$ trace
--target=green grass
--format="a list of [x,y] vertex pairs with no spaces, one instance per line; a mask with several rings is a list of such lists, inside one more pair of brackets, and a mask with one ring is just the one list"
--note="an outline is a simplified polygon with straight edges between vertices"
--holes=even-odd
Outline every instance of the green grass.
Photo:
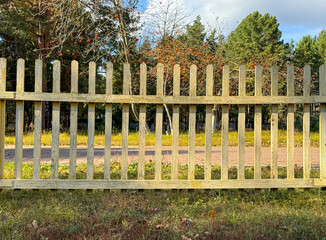
[[[0,239],[172,239],[326,239],[326,193],[317,189],[306,191],[299,189],[291,191],[285,189],[276,191],[233,190],[223,191],[206,191],[196,190],[192,192],[184,191],[154,191],[146,190],[142,192],[131,190],[126,192],[114,191],[109,192],[97,191],[89,192],[80,190],[72,191],[60,191],[42,190],[38,191],[26,190],[17,191],[7,190],[0,192]],[[128,178],[135,179],[137,175],[137,163],[131,163],[128,169]],[[32,178],[32,164],[23,164],[23,178]],[[120,178],[120,167],[119,163],[113,163],[111,178],[116,179]],[[154,175],[154,164],[149,162],[146,166],[146,179],[152,179]],[[5,165],[5,178],[12,178],[14,168],[12,162]],[[68,178],[68,165],[59,165],[59,178]],[[42,165],[41,170],[41,178],[50,178],[50,165]],[[77,178],[86,178],[86,165],[79,165],[77,169]],[[103,178],[103,166],[94,167],[95,178]],[[171,170],[169,165],[163,165],[163,175],[166,180]],[[215,179],[220,177],[220,167],[213,167],[212,175]],[[196,178],[203,178],[203,168],[196,166]],[[269,167],[263,167],[262,172],[263,178],[268,178],[270,173]],[[187,167],[181,167],[179,178],[186,178]],[[253,168],[246,168],[246,178],[253,178]],[[236,178],[236,168],[229,168],[230,178]],[[286,177],[286,168],[279,168],[280,178]],[[302,177],[302,169],[295,167],[296,177]],[[190,219],[192,223],[189,227],[180,217]],[[318,177],[318,170],[312,170],[312,177]],[[37,223],[37,227],[32,226],[33,221]]]
[[[77,144],[80,146],[87,146],[87,133],[84,131],[80,131],[77,137]],[[139,140],[138,133],[130,133],[128,138],[128,142],[130,146],[139,146]],[[34,133],[26,133],[23,137],[23,141],[24,145],[29,146],[34,145]],[[52,142],[52,136],[50,132],[44,132],[42,135],[42,145],[47,146],[51,146]],[[237,146],[238,142],[238,133],[235,131],[231,131],[229,134],[229,146]],[[262,133],[262,146],[270,147],[270,131],[264,130]],[[278,135],[279,143],[279,147],[286,147],[286,143],[287,135],[286,131],[280,130]],[[60,133],[60,146],[68,146],[70,142],[70,138],[69,133]],[[105,141],[105,137],[103,133],[97,133],[94,140],[95,146],[104,146]],[[245,136],[246,138],[246,146],[254,146],[254,131],[247,131]],[[311,137],[311,146],[315,147],[319,146],[319,132],[311,132],[310,139]],[[112,134],[112,146],[121,146],[122,140],[122,134]],[[204,146],[205,142],[205,133],[196,133],[196,146]],[[212,142],[213,146],[221,146],[221,132],[219,131],[213,135]],[[295,132],[295,147],[302,147],[303,137],[302,132]],[[182,132],[179,137],[179,146],[188,146],[188,134]],[[151,133],[146,135],[146,146],[155,146],[155,133]],[[172,146],[172,135],[163,135],[162,142],[163,146]],[[5,144],[10,145],[15,145],[15,136],[9,133],[5,138]]]

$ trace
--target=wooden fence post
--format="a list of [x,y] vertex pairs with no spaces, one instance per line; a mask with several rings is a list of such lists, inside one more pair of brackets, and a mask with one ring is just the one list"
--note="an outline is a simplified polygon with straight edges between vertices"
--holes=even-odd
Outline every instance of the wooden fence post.
[[[211,164],[212,154],[212,119],[213,115],[212,110],[214,105],[210,105],[208,104],[206,105],[205,126],[205,172],[204,170],[205,176],[205,180],[211,180],[211,170],[212,162]],[[214,78],[214,69],[212,64],[209,64],[206,69],[206,96],[213,96]]]
[[[162,170],[161,171],[162,155],[162,145],[163,115],[163,105],[161,104],[157,104],[156,107],[156,122],[155,129],[156,133],[155,142],[155,180],[161,180]],[[156,95],[159,96],[163,96],[164,70],[164,65],[160,62],[157,66],[157,90]]]
[[[173,121],[172,134],[173,132],[172,141],[172,154],[171,173],[171,179],[174,180],[178,179],[178,160],[179,132],[180,112],[180,105],[174,103],[173,108],[173,114],[172,119],[173,117],[172,123]],[[174,68],[173,75],[174,73],[173,82],[173,96],[180,96],[180,67],[178,64],[174,66]]]
[[[89,103],[88,106],[88,133],[87,164],[87,179],[91,180],[92,178],[93,180],[94,158],[94,145],[95,125],[95,103]],[[94,62],[90,62],[89,65],[89,95],[95,95],[96,75],[96,63]]]
[[[223,180],[227,180],[228,178],[228,141],[229,135],[228,137],[229,127],[229,106],[228,104],[224,104],[223,106],[222,104],[222,148],[221,175],[221,179]],[[229,77],[230,71],[229,66],[223,66],[223,70],[222,91],[222,96],[224,97],[228,97],[229,95]]]
[[[255,151],[254,160],[254,178],[257,179],[261,179],[261,140],[262,120],[262,105],[255,105],[254,129],[254,147]],[[262,96],[262,66],[258,64],[255,68],[255,96]]]
[[[6,112],[6,101],[4,100],[0,100],[0,179],[4,179],[4,171],[5,151],[5,120],[6,120],[5,116]],[[5,92],[6,90],[6,76],[7,60],[4,58],[0,58],[0,93]]]
[[[320,178],[322,179],[326,179],[326,103],[322,103],[321,102],[320,107],[319,132],[320,152]],[[320,70],[320,75],[319,84],[320,88],[319,95],[322,96],[326,96],[326,65],[322,65],[319,70]]]
[[[52,117],[52,145],[51,160],[52,158],[51,165],[51,178],[53,179],[57,179],[58,177],[59,161],[59,146],[60,124],[60,102],[53,102]],[[61,65],[60,61],[56,60],[53,64],[53,93],[60,93],[60,87],[61,69]]]
[[[287,178],[290,179],[294,179],[294,104],[288,104],[287,109]],[[290,65],[287,70],[287,96],[289,97],[293,97],[294,95],[294,66]]]
[[[277,179],[278,177],[278,105],[276,104],[272,104],[271,109],[271,178],[273,178]],[[271,96],[278,96],[278,66],[274,65],[271,70]]]
[[[238,179],[245,179],[245,105],[240,104],[238,110],[239,108],[238,117]],[[246,70],[245,66],[241,65],[239,71],[239,96],[244,97],[246,94]]]
[[[22,177],[22,171],[23,149],[23,142],[24,120],[24,101],[20,100],[16,102],[16,113],[15,134],[15,178],[17,179],[21,179]],[[24,93],[25,68],[25,60],[20,58],[17,62],[17,72],[16,93],[19,94]]]
[[[196,105],[189,105],[189,131],[188,156],[188,180],[194,180],[195,176],[195,150],[196,124]],[[197,86],[197,66],[193,64],[190,68],[190,84],[189,95],[190,97],[194,97],[196,96]]]
[[[42,102],[38,101],[35,101],[34,106],[34,116],[35,114],[34,121],[34,144],[33,165],[33,178],[36,179],[40,179],[40,172],[41,150],[41,144],[42,122]],[[43,63],[42,60],[38,59],[35,62],[35,93],[42,93],[42,68]]]
[[[76,177],[76,170],[77,148],[77,136],[78,114],[78,103],[76,102],[71,102],[70,105],[70,137],[69,166],[69,179],[75,179]],[[71,63],[71,94],[78,94],[78,62],[74,60]]]
[[[123,104],[122,115],[122,152],[121,173],[121,179],[123,180],[127,180],[128,176],[128,142],[129,122],[129,104]],[[126,63],[125,62],[123,69],[123,95],[129,95],[129,90],[131,82],[130,68],[130,64]]]
[[[105,143],[104,164],[104,179],[110,179],[111,167],[111,144],[112,124],[112,103],[106,103],[105,106]],[[106,95],[110,96],[112,93],[113,72],[113,66],[112,62],[107,63],[106,82]]]
[[[140,104],[139,115],[139,153],[138,174],[138,179],[142,181],[145,177],[145,143],[146,123],[146,104]],[[146,96],[147,73],[147,67],[145,63],[142,63],[140,67],[140,95]]]
[[[311,166],[310,161],[311,163],[310,152],[310,105],[312,104],[304,104],[303,109],[303,178],[308,179],[310,178],[310,170]],[[304,68],[303,92],[303,96],[308,97],[310,96],[310,85],[311,73],[311,69],[309,65],[306,65]]]

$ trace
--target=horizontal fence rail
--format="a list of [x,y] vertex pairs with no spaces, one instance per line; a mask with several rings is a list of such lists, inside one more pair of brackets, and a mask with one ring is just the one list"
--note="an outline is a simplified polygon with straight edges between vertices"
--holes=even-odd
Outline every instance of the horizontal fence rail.
[[[277,66],[272,66],[270,80],[271,96],[262,96],[263,68],[259,65],[255,66],[254,96],[246,96],[246,66],[239,66],[238,96],[230,96],[230,66],[223,66],[222,87],[221,96],[214,96],[214,65],[208,65],[206,71],[206,96],[197,96],[197,65],[190,66],[189,89],[189,96],[180,96],[180,65],[175,65],[173,71],[173,96],[164,96],[164,64],[157,64],[156,95],[147,95],[147,66],[143,63],[140,67],[140,95],[130,95],[131,77],[130,64],[123,64],[123,83],[122,94],[113,95],[113,63],[108,63],[106,67],[106,87],[105,94],[95,94],[97,68],[94,62],[89,63],[89,78],[87,95],[78,93],[79,66],[77,61],[71,62],[71,93],[60,93],[61,65],[59,61],[53,61],[53,93],[42,92],[42,60],[35,60],[35,92],[24,92],[25,74],[25,62],[22,58],[17,61],[16,91],[6,91],[6,74],[7,64],[6,59],[0,58],[0,188],[29,189],[180,189],[190,189],[201,188],[205,189],[284,188],[306,188],[326,186],[326,65],[321,66],[319,76],[319,96],[310,96],[311,69],[308,65],[304,67],[303,78],[303,96],[296,96],[294,92],[295,74],[292,64],[287,69],[287,96],[279,96],[279,70]],[[34,138],[33,179],[22,179],[24,114],[24,101],[34,101]],[[15,163],[14,179],[4,179],[5,124],[6,100],[16,101],[15,138]],[[51,179],[40,179],[41,160],[42,102],[52,102],[52,126]],[[59,150],[60,106],[61,102],[68,102],[70,106],[70,131],[69,179],[59,179]],[[86,179],[76,179],[78,103],[86,103],[88,108],[88,138]],[[129,111],[131,104],[139,104],[139,151],[137,180],[128,180],[128,153]],[[94,179],[95,103],[105,103],[105,134],[104,175],[103,179]],[[120,161],[121,167],[121,180],[111,179],[111,144],[113,104],[122,104],[122,153]],[[145,180],[145,150],[146,110],[147,104],[156,104],[155,145],[155,176],[153,180]],[[173,130],[172,143],[171,180],[162,180],[162,147],[163,113],[165,103],[172,106],[172,126]],[[196,105],[205,105],[205,144],[204,179],[195,179],[195,157]],[[179,168],[178,153],[180,105],[187,105],[189,109],[189,134],[187,172],[187,179],[179,179]],[[311,178],[310,135],[310,105],[319,104],[320,178]],[[229,105],[238,105],[238,150],[237,179],[229,179],[228,135],[229,131]],[[221,105],[222,112],[221,129],[221,179],[212,180],[212,128],[213,108],[216,104]],[[271,105],[271,164],[270,179],[262,179],[262,140],[261,136],[262,124],[262,110],[264,104]],[[247,105],[254,105],[254,179],[245,179],[245,121]],[[287,179],[280,179],[278,175],[278,122],[280,105],[287,105]],[[296,104],[303,104],[303,178],[295,178],[294,139],[294,113]]]

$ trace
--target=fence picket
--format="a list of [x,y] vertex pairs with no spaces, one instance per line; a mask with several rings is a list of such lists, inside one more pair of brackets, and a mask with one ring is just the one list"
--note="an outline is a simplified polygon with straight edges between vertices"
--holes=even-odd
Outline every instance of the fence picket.
[[[53,102],[52,117],[52,141],[51,162],[51,178],[53,179],[57,179],[58,177],[59,161],[59,145],[60,123],[60,102]],[[60,93],[60,87],[61,69],[61,65],[60,61],[54,61],[53,66],[53,93]]]
[[[15,134],[15,178],[17,179],[21,179],[22,175],[22,170],[23,148],[23,141],[24,119],[24,101],[16,101],[16,113]],[[16,93],[23,93],[24,91],[25,69],[25,60],[21,59],[20,58],[17,62],[17,72]]]
[[[310,154],[310,104],[304,104],[303,108],[303,176],[306,180],[310,178],[310,170],[311,166],[310,161],[311,163]],[[303,92],[303,96],[310,96],[310,87],[311,71],[311,67],[307,64],[304,68]]]
[[[76,102],[71,102],[70,105],[70,141],[69,162],[69,179],[75,179],[76,177],[76,170],[77,148],[77,136],[78,114],[78,103]],[[78,62],[74,60],[71,64],[71,94],[78,94]]]
[[[294,179],[294,104],[288,104],[287,109],[287,178],[290,179]],[[290,65],[287,70],[287,96],[290,97],[294,96],[294,66]]]
[[[326,103],[321,103],[320,106],[320,111],[319,128],[319,132],[320,152],[320,178],[322,179],[326,179]],[[319,70],[320,71],[319,88],[319,95],[322,96],[326,96],[326,65],[322,65]]]
[[[172,154],[171,173],[171,179],[174,180],[178,179],[178,157],[179,137],[179,131],[180,111],[180,107],[178,104],[174,104],[173,107],[173,117],[172,115],[173,121],[172,119],[173,125],[172,130],[173,134],[172,139]],[[173,79],[173,96],[175,97],[180,96],[180,66],[175,64],[173,74],[174,74]]]
[[[17,81],[16,92],[6,91],[6,59],[0,58],[0,188],[11,188],[15,189],[26,188],[83,189],[121,188],[126,189],[139,188],[143,189],[174,188],[214,188],[218,189],[229,188],[243,188],[316,187],[325,186],[326,179],[326,65],[320,66],[320,73],[319,96],[310,96],[311,68],[307,64],[304,68],[303,96],[294,96],[294,68],[291,64],[287,70],[287,96],[278,96],[278,66],[271,66],[271,96],[262,96],[262,78],[263,68],[259,64],[255,69],[255,96],[246,96],[246,66],[239,66],[239,96],[229,96],[229,86],[230,70],[228,66],[223,66],[222,96],[213,96],[214,78],[214,70],[213,65],[208,65],[206,69],[206,96],[196,96],[197,84],[197,65],[190,66],[190,83],[189,96],[180,96],[180,65],[174,65],[173,82],[173,96],[164,96],[164,64],[157,64],[157,87],[156,96],[146,96],[147,74],[147,66],[143,63],[140,67],[140,95],[131,95],[131,76],[129,64],[124,64],[123,75],[123,95],[112,95],[113,63],[107,63],[106,84],[106,94],[95,94],[96,78],[96,65],[93,61],[89,65],[89,89],[88,94],[78,94],[78,61],[71,62],[71,93],[60,93],[60,85],[61,65],[59,61],[53,61],[53,93],[42,92],[42,60],[35,60],[35,92],[24,92],[25,70],[25,60],[19,59],[17,63]],[[34,139],[33,180],[22,179],[24,116],[24,101],[33,101],[35,106],[34,127]],[[15,179],[4,179],[4,155],[6,100],[14,100],[16,104],[15,149]],[[60,113],[60,102],[70,102],[71,106],[70,115],[70,155],[69,180],[58,180],[59,153]],[[88,126],[87,179],[75,181],[76,175],[78,102],[88,103]],[[40,179],[42,116],[42,104],[45,100],[53,103],[52,118],[51,179]],[[122,141],[121,180],[110,181],[112,120],[112,104],[122,103]],[[139,104],[139,150],[138,181],[128,180],[128,152],[129,110],[130,104]],[[94,166],[95,103],[105,103],[105,139],[104,162],[104,179],[94,181],[93,171]],[[145,174],[146,104],[156,104],[155,169],[155,180],[145,180]],[[211,180],[212,150],[212,121],[214,104],[222,104],[222,147],[221,180]],[[162,144],[163,110],[164,104],[173,104],[171,180],[162,180]],[[228,180],[228,144],[229,122],[229,105],[239,105],[238,126],[238,180]],[[179,169],[178,154],[179,143],[180,104],[189,104],[188,180],[178,180]],[[205,123],[205,145],[204,180],[193,181],[195,177],[196,117],[196,108],[198,104],[206,104]],[[310,124],[311,104],[320,103],[320,119],[319,123],[320,145],[320,179],[312,179],[310,175],[311,167]],[[271,179],[262,179],[261,169],[262,153],[262,104],[271,104]],[[247,104],[253,104],[255,108],[254,123],[255,130],[254,135],[254,179],[245,180],[245,112]],[[278,108],[279,104],[287,104],[287,179],[278,179]],[[303,179],[295,179],[294,172],[294,104],[303,104]]]
[[[94,146],[95,126],[95,103],[89,103],[88,106],[88,135],[87,156],[87,179],[93,179],[94,161]],[[94,62],[90,62],[89,65],[89,95],[95,95],[96,74],[96,63]]]
[[[278,177],[278,105],[272,104],[271,109],[271,178],[273,178],[277,179]],[[278,96],[278,68],[275,64],[271,70],[271,96]]]
[[[211,173],[212,145],[212,122],[213,112],[212,114],[213,105],[206,105],[205,126],[205,168],[204,173],[205,175],[204,179],[207,180],[211,180]],[[206,71],[206,96],[213,96],[214,79],[213,75],[214,73],[214,69],[212,64],[211,64],[207,66]]]
[[[245,105],[240,104],[238,110],[239,108],[238,119],[238,179],[244,179],[245,177]],[[246,70],[245,66],[240,66],[239,73],[239,96],[245,96],[246,94]]]
[[[142,104],[140,105],[139,114],[139,154],[138,175],[138,179],[142,181],[145,177],[145,147],[146,117],[146,104]],[[147,74],[147,67],[145,63],[142,63],[140,67],[140,95],[146,95]]]
[[[262,105],[255,105],[254,129],[254,147],[255,151],[254,160],[254,178],[257,179],[261,179],[261,139],[262,119]],[[262,66],[258,64],[255,68],[255,96],[262,96]]]
[[[129,104],[123,104],[122,111],[122,152],[121,173],[121,179],[123,180],[127,180],[128,176],[128,142],[129,122]],[[131,81],[130,68],[130,64],[126,63],[125,62],[123,69],[123,95],[129,95]]]
[[[5,124],[6,118],[5,120],[6,110],[6,100],[0,100],[0,179],[4,179],[4,171],[5,151]],[[5,92],[6,90],[6,78],[7,60],[4,58],[0,58],[0,93]]]
[[[161,168],[162,158],[162,140],[163,120],[163,105],[161,104],[157,104],[156,107],[156,121],[155,130],[156,134],[155,141],[155,180],[160,180],[162,172]],[[163,81],[164,75],[164,65],[160,62],[157,66],[157,91],[156,95],[159,96],[163,96],[163,87],[164,79]]]
[[[189,134],[188,155],[188,179],[190,180],[194,180],[195,176],[195,146],[196,126],[196,105],[190,105],[189,108]],[[197,86],[197,66],[193,64],[190,68],[190,84],[189,95],[190,97],[194,97],[196,96]]]
[[[34,106],[34,144],[33,165],[33,178],[36,179],[40,179],[40,172],[41,150],[41,144],[42,122],[42,102],[38,101],[35,101]],[[42,91],[42,67],[43,69],[42,63],[43,65],[42,60],[39,59],[35,61],[35,93],[41,93]]]
[[[228,179],[228,141],[229,135],[228,137],[229,127],[229,105],[224,104],[223,106],[222,104],[222,151],[221,172],[221,179],[224,180]],[[230,71],[229,66],[223,66],[223,70],[222,89],[222,96],[224,97],[228,97],[229,95],[229,75]]]
[[[112,124],[112,103],[106,103],[105,106],[105,137],[104,168],[104,179],[110,179],[111,169],[111,144]],[[112,91],[113,73],[113,66],[112,62],[107,63],[106,82],[106,95],[112,95]]]

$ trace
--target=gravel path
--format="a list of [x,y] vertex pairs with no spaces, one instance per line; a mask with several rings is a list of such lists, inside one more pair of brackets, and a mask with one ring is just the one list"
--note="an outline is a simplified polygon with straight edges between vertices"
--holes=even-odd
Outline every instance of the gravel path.
[[[245,147],[245,153],[246,165],[251,167],[254,163],[254,147]],[[77,152],[77,163],[86,163],[87,159],[87,147],[78,147]],[[104,147],[96,147],[94,153],[95,157],[94,158],[95,164],[103,164],[104,154]],[[221,147],[212,147],[212,164],[221,164]],[[41,152],[42,164],[50,163],[51,159],[51,147],[43,147]],[[205,147],[196,147],[196,164],[200,165],[204,163],[205,153]],[[60,147],[60,164],[69,163],[69,147]],[[179,164],[186,164],[188,156],[188,147],[179,147]],[[262,165],[270,165],[270,147],[262,147]],[[233,165],[237,165],[237,147],[229,147],[229,163]],[[33,147],[24,147],[23,156],[25,162],[33,162]],[[15,157],[15,150],[13,146],[8,146],[5,150],[5,157],[6,161],[13,161]],[[311,147],[311,157],[312,165],[319,165],[319,148],[315,148]],[[138,160],[138,147],[129,147],[129,151],[128,153],[130,162]],[[279,165],[286,165],[286,148],[279,148],[278,155]],[[163,158],[163,162],[171,162],[171,147],[163,147],[162,150]],[[146,162],[154,161],[155,147],[146,147]],[[119,161],[121,154],[121,147],[112,147],[112,161]],[[302,148],[295,148],[295,160],[297,165],[302,165]]]

